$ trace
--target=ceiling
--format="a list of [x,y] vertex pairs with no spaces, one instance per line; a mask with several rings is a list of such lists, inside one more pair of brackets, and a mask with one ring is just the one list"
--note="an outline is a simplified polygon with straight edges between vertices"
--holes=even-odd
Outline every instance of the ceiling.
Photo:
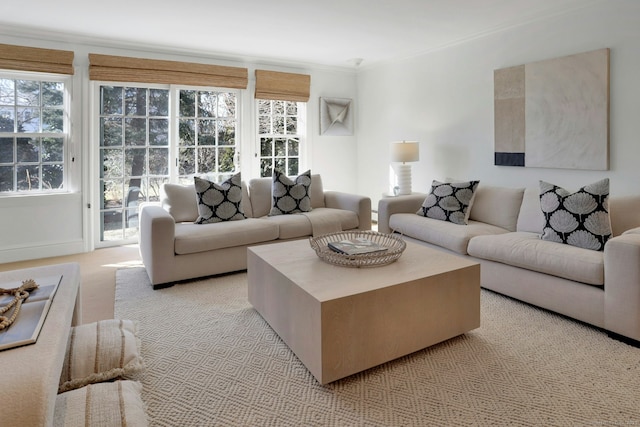
[[488,34],[583,7],[600,0],[307,0],[181,0],[172,2],[155,0],[112,0],[105,2],[86,0],[29,0],[27,9],[24,2],[12,1],[3,5],[0,17],[0,35],[40,34],[55,40],[75,41],[79,38],[90,44],[169,51],[179,50],[189,54],[208,55],[242,61],[308,64],[353,68],[358,66],[361,58],[362,67],[428,52]]

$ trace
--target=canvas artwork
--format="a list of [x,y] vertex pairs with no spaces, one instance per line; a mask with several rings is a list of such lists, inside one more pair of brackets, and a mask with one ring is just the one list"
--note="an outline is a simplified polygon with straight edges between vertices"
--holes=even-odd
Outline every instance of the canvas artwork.
[[596,170],[609,170],[609,48],[594,51],[502,69],[494,70],[495,150],[495,164],[502,166],[537,167]]

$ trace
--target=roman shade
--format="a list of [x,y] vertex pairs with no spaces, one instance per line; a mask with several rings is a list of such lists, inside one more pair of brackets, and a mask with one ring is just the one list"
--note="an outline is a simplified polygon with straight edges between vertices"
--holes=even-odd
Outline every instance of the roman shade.
[[0,44],[0,69],[5,69],[63,74],[73,75],[74,71],[73,67],[74,51],[69,51],[39,48]]
[[90,65],[89,70],[90,80],[149,83],[178,84],[201,86],[210,86],[239,89],[246,89],[248,82],[248,70],[244,68],[174,61],[145,59],[139,58],[93,54],[89,54]]
[[308,102],[310,95],[310,75],[269,71],[263,70],[256,70],[255,99],[280,100],[302,102]]

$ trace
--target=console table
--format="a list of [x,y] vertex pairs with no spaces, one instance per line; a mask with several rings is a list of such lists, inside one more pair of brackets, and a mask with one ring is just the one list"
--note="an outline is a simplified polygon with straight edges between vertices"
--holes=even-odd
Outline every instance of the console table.
[[71,325],[81,324],[80,295],[80,271],[77,262],[2,272],[0,272],[0,283],[57,275],[63,276],[36,343],[20,347],[0,351],[0,414],[2,414],[2,424],[21,426],[52,426],[57,392]]

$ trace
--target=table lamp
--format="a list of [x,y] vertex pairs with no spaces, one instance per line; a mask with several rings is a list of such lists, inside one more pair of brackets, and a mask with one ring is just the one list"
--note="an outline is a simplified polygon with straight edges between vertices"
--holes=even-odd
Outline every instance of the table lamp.
[[411,165],[407,162],[415,162],[419,160],[419,143],[416,141],[400,141],[391,143],[391,161],[398,163],[394,168],[396,175],[398,188],[397,195],[402,195],[411,194]]

